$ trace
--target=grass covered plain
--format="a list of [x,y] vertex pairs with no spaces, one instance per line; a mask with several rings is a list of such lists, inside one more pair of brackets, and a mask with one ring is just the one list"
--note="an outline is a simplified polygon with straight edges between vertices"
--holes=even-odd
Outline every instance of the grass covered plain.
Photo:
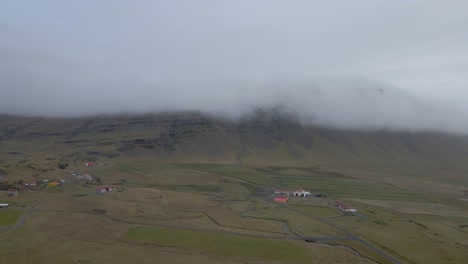
[[4,209],[0,210],[0,226],[6,226],[13,225],[17,220],[23,213],[23,211],[14,210],[8,209]]
[[144,242],[150,242],[165,246],[174,246],[187,248],[207,253],[256,258],[261,258],[284,261],[305,262],[310,262],[314,257],[312,253],[306,248],[294,242],[244,236],[218,233],[176,229],[173,228],[137,226],[132,228],[125,234],[125,238],[132,240]]

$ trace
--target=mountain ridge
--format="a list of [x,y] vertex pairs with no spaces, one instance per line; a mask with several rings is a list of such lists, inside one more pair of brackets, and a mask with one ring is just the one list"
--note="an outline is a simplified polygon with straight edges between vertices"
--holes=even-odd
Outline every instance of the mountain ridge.
[[0,144],[4,153],[13,152],[33,153],[38,150],[46,152],[58,152],[68,155],[81,152],[100,153],[103,157],[114,158],[122,155],[127,156],[152,155],[156,158],[195,161],[201,158],[205,160],[222,160],[232,162],[255,160],[273,161],[278,159],[307,162],[315,160],[352,160],[357,162],[383,159],[390,160],[448,161],[462,162],[468,158],[468,136],[449,134],[438,132],[412,132],[379,130],[375,131],[338,129],[302,124],[290,116],[274,113],[262,112],[237,121],[229,121],[211,117],[198,113],[166,113],[138,115],[101,116],[77,118],[47,118],[0,116]]

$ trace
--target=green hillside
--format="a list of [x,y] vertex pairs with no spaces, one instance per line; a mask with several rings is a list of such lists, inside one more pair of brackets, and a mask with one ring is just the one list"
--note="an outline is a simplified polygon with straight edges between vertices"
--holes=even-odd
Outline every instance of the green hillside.
[[[136,159],[155,162],[216,163],[255,165],[279,165],[284,166],[350,168],[357,170],[364,167],[368,171],[374,169],[379,173],[386,172],[391,173],[392,168],[409,172],[417,170],[413,175],[423,175],[426,169],[434,178],[441,177],[454,183],[465,180],[464,173],[468,163],[468,137],[430,132],[353,131],[302,125],[292,119],[276,114],[267,114],[263,112],[237,122],[229,122],[193,113],[184,113],[172,114],[167,113],[135,116],[102,116],[82,118],[56,119],[4,116],[0,116],[0,169],[7,174],[14,171],[17,176],[49,173],[58,170],[57,163],[74,165],[82,164],[86,161],[97,161],[105,163]],[[439,175],[437,171],[444,171],[444,175]]]

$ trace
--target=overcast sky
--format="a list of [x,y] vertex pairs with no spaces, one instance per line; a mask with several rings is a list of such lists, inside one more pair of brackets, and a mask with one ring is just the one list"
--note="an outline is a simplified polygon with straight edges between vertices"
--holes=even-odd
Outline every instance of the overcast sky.
[[229,117],[238,117],[258,107],[268,108],[277,105],[283,105],[298,113],[303,121],[349,128],[432,130],[468,133],[468,1],[394,0],[383,1],[367,0],[359,1],[209,0],[186,1],[56,0],[0,0],[0,113],[52,116],[72,116],[104,113],[139,112],[174,110],[196,110]]

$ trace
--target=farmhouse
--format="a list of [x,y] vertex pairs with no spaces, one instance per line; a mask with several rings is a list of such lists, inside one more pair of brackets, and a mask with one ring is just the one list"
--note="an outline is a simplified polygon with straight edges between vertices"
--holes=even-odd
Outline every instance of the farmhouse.
[[37,182],[31,182],[23,184],[28,187],[33,187],[37,186]]
[[275,190],[274,194],[281,195],[291,196],[302,197],[310,196],[311,194],[311,193],[304,190],[304,189],[295,190],[291,190],[277,189],[279,190]]
[[0,208],[8,208],[9,206],[9,204],[0,204]]
[[86,162],[85,165],[87,167],[95,167],[95,164],[92,162]]
[[341,211],[346,212],[356,213],[357,211],[358,210],[354,209],[350,206],[340,201],[336,200],[337,201],[334,201],[335,206],[337,206]]
[[282,203],[286,203],[287,202],[289,198],[286,196],[277,196],[276,198],[275,196],[274,202]]

